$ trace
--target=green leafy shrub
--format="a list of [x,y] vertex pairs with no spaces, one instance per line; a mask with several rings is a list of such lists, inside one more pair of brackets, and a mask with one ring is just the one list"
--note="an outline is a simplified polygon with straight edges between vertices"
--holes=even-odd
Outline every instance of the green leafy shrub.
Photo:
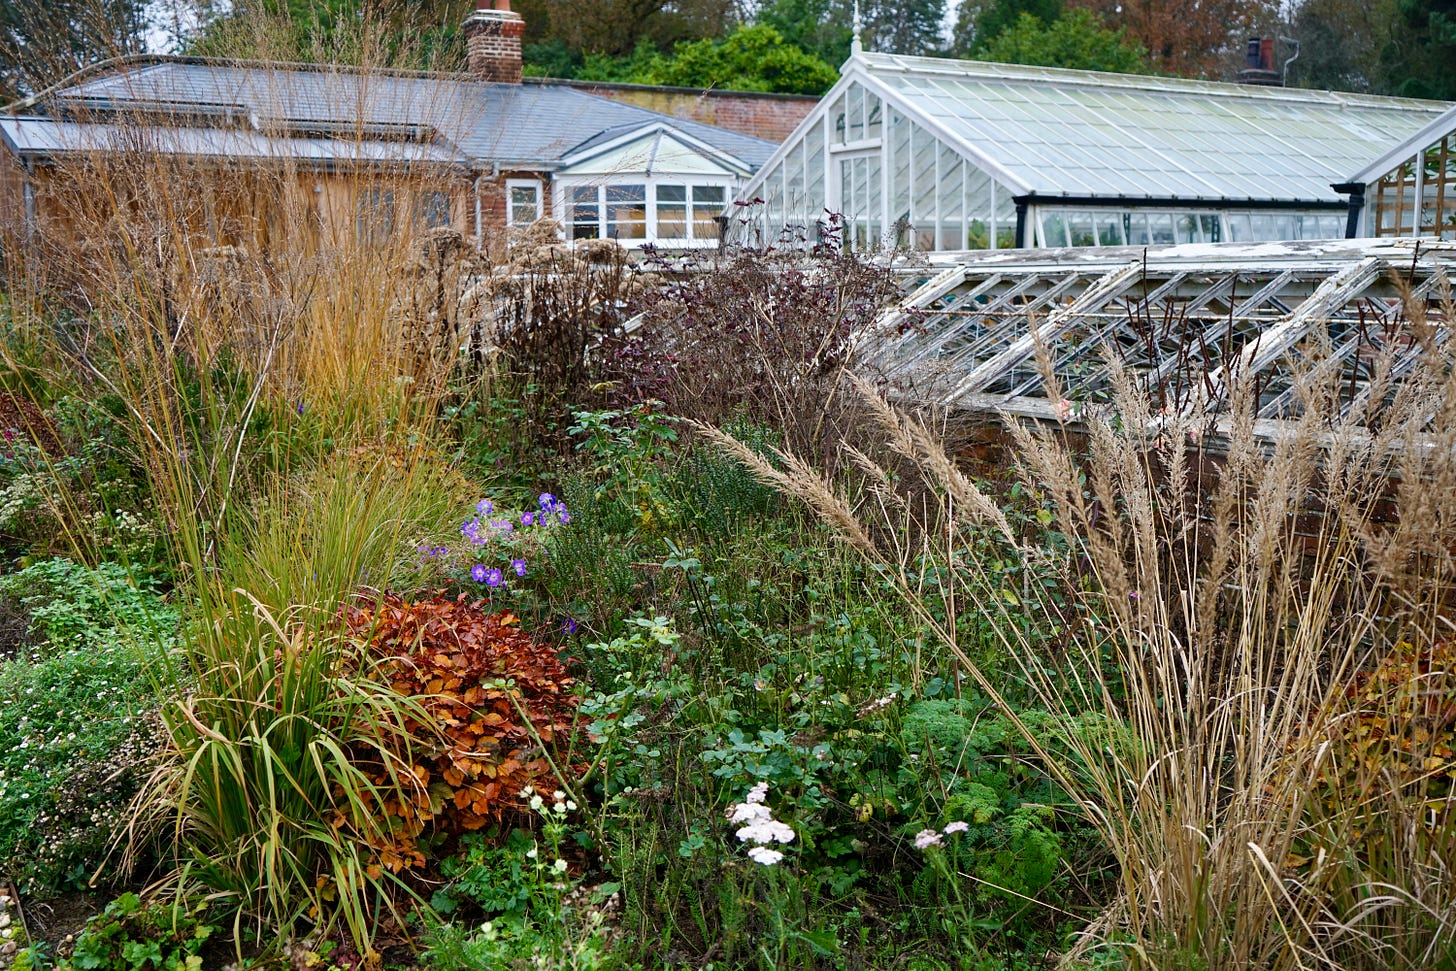
[[172,643],[178,615],[147,585],[135,585],[122,567],[107,563],[93,569],[59,559],[43,561],[0,579],[0,597],[9,598],[28,614],[27,645],[8,660],[0,659],[0,859],[8,860],[24,891],[54,890],[69,884],[84,884],[100,861],[104,847],[125,820],[127,804],[144,774],[144,763],[159,744],[157,727],[150,717],[153,702],[147,668]]
[[144,904],[135,893],[125,893],[108,905],[103,913],[91,919],[76,940],[69,952],[52,965],[33,950],[20,953],[16,965],[17,971],[38,971],[44,967],[56,971],[200,971],[204,966],[201,951],[218,928],[205,922],[206,905],[193,910],[161,904]]

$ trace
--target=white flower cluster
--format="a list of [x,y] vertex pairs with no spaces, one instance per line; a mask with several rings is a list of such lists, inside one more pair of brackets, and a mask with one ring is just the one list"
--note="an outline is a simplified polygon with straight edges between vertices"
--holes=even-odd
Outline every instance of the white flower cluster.
[[961,820],[949,822],[940,832],[930,829],[924,829],[917,833],[914,839],[914,844],[917,850],[925,850],[932,846],[942,845],[942,834],[947,835],[962,832],[967,832],[970,824]]
[[750,789],[743,802],[733,805],[727,812],[728,822],[745,824],[736,831],[737,838],[742,842],[755,844],[748,849],[748,856],[756,862],[765,866],[775,865],[783,859],[783,853],[770,847],[772,843],[787,844],[795,838],[795,832],[790,826],[773,818],[769,807],[765,804],[768,788],[768,782],[760,782]]

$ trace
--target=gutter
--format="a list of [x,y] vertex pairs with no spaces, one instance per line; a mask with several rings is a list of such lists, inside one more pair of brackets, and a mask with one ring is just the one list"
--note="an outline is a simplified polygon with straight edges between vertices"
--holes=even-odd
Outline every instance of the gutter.
[[1089,208],[1216,210],[1278,210],[1305,209],[1343,211],[1348,207],[1347,201],[1250,198],[1241,199],[1229,197],[1216,199],[1169,196],[1163,197],[1145,196],[1041,195],[1034,192],[1011,197],[1019,212],[1022,206],[1032,204],[1078,206]]

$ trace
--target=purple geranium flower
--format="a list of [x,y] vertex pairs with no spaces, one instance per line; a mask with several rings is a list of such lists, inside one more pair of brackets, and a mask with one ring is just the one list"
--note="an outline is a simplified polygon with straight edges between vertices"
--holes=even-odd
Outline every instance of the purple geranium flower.
[[534,514],[528,511],[522,514],[521,521],[523,526],[531,526],[534,521]]
[[[485,583],[490,572],[484,564],[477,563],[471,569],[470,573],[471,577],[476,583]],[[495,571],[498,575],[500,571]]]
[[477,511],[480,516],[489,516],[493,511],[493,503],[488,499],[482,499],[476,506]]
[[484,572],[483,582],[487,587],[496,588],[504,585],[505,581],[501,570],[497,568],[491,568]]
[[518,577],[525,577],[527,570],[526,561],[521,558],[511,560],[511,567]]
[[556,497],[549,493],[543,493],[539,496],[538,503],[542,511],[551,511],[557,503]]

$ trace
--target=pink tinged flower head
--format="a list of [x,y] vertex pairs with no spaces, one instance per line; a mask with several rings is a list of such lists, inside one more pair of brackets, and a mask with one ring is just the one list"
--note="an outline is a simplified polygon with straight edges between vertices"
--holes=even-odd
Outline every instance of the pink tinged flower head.
[[756,862],[764,866],[772,866],[783,860],[783,853],[764,846],[754,846],[747,851],[748,856]]
[[1071,416],[1073,409],[1072,402],[1065,399],[1059,399],[1053,402],[1053,409],[1055,414],[1058,419],[1064,421]]
[[745,802],[752,804],[759,804],[763,803],[766,797],[769,785],[767,781],[760,781],[751,788],[745,797]]
[[941,834],[934,830],[926,829],[921,831],[915,836],[914,841],[915,848],[919,850],[925,850],[932,846],[940,845],[942,841]]
[[955,833],[964,832],[968,831],[969,825],[966,821],[960,820],[949,822],[943,829],[942,833],[948,835]]

